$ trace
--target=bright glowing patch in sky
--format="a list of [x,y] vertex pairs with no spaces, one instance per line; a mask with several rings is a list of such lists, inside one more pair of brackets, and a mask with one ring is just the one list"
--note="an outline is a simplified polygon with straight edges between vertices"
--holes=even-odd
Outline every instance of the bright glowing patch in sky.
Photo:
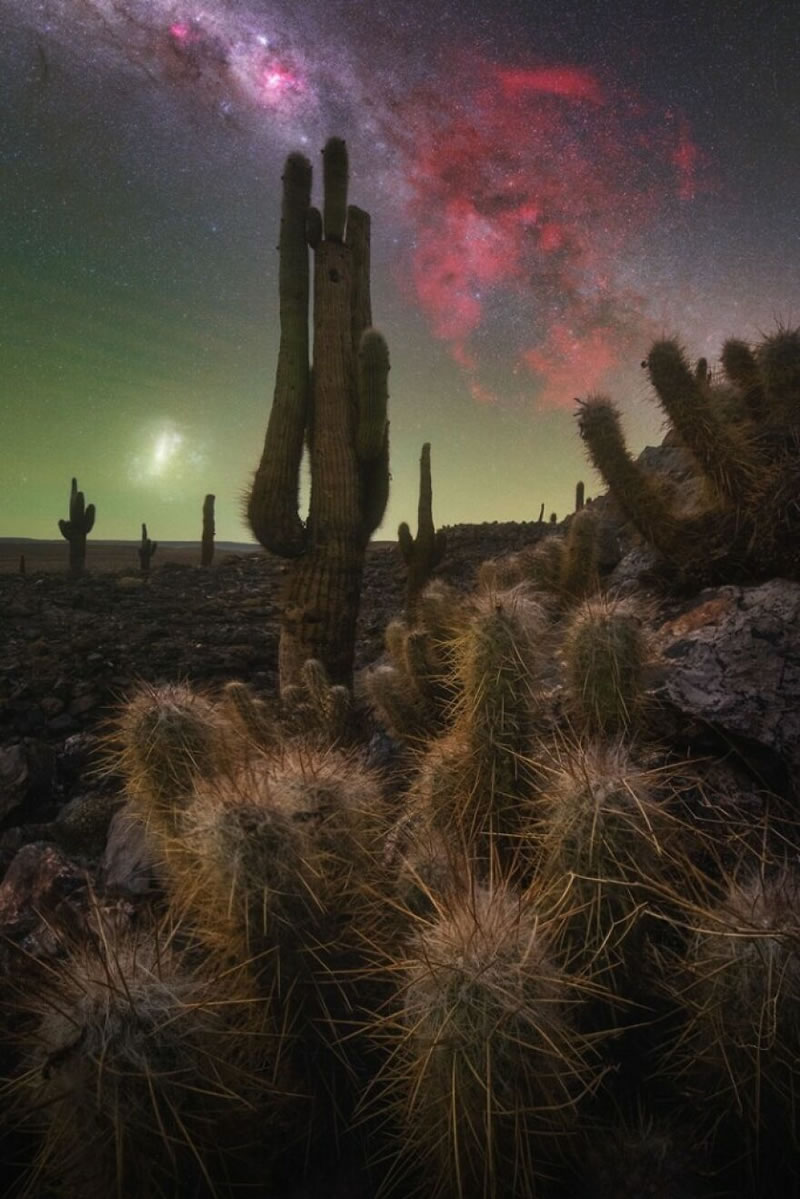
[[163,498],[169,498],[168,491],[172,485],[186,481],[188,477],[198,474],[206,464],[206,453],[202,446],[197,444],[171,421],[165,421],[155,428],[151,428],[142,435],[143,449],[134,453],[129,460],[128,476],[131,481],[140,486],[155,487],[161,492]]
[[162,432],[157,436],[153,450],[151,465],[151,474],[163,474],[175,459],[183,443],[183,437],[176,430],[170,429]]

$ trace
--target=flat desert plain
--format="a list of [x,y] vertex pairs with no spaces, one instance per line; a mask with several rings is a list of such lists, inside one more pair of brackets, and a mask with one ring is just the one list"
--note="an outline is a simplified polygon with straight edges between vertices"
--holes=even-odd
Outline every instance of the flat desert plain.
[[[20,573],[20,557],[24,554],[26,575],[38,572],[68,573],[69,547],[65,540],[20,540],[0,538],[0,574]],[[99,541],[89,538],[87,542],[86,568],[89,573],[124,572],[139,573],[138,542]],[[167,563],[199,566],[201,554],[200,542],[160,543],[151,565],[153,570]],[[213,564],[218,565],[233,556],[265,553],[259,545],[247,543],[217,542]],[[396,545],[391,541],[371,541],[370,548],[381,548]]]
[[[28,540],[0,539],[0,573],[18,573],[20,569],[20,557],[24,554],[26,574],[39,572],[68,573],[69,547],[65,540]],[[87,540],[86,569],[90,572],[124,572],[139,573],[138,542],[106,542]],[[200,542],[160,543],[151,565],[153,570],[167,562],[199,566],[201,553]],[[215,548],[214,564],[218,564],[234,554],[264,553],[259,545],[220,543]]]

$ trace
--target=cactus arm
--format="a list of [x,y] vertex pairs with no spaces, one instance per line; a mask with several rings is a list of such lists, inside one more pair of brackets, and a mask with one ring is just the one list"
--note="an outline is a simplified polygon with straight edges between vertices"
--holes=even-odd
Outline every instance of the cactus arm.
[[349,179],[349,165],[345,140],[338,138],[330,138],[323,149],[323,177],[324,191],[323,224],[325,240],[340,243],[344,241],[347,212],[347,195]]
[[368,213],[357,207],[350,205],[347,210],[347,244],[350,249],[353,273],[352,312],[352,341],[355,352],[359,352],[362,336],[372,325],[371,293],[370,284],[370,252],[371,220]]
[[383,518],[389,494],[389,451],[387,418],[389,357],[388,347],[382,334],[376,329],[366,328],[360,338],[357,367],[357,416],[355,436],[355,446],[359,472],[362,525],[365,544]]
[[246,503],[247,520],[258,541],[271,552],[290,558],[303,553],[306,543],[304,526],[298,512],[299,474],[310,396],[308,324],[309,284],[308,250],[306,241],[311,189],[311,165],[301,154],[289,155],[283,178],[283,195],[279,252],[280,340],[275,390],[262,455]]
[[739,339],[731,338],[724,343],[721,358],[723,369],[728,379],[740,389],[745,409],[756,424],[760,424],[765,416],[765,398],[763,384],[754,353],[746,343]]
[[379,454],[371,460],[359,462],[360,485],[363,539],[366,544],[383,519],[388,501],[391,480],[389,466],[389,423],[387,420],[382,444]]
[[675,341],[660,341],[653,346],[647,358],[647,368],[662,407],[670,419],[680,439],[696,460],[704,476],[708,478],[715,494],[724,504],[747,505],[758,495],[764,483],[767,466],[755,446],[753,436],[747,437],[715,413],[706,384],[705,372],[694,374]]
[[358,412],[356,432],[356,454],[361,462],[370,461],[379,455],[385,443],[387,420],[389,357],[388,346],[383,336],[378,330],[369,328],[365,330],[360,339],[358,358],[358,383],[357,392]]
[[75,527],[79,527],[84,511],[85,502],[83,493],[78,490],[77,480],[74,476],[71,481],[71,486],[69,510],[70,514],[70,522]]
[[322,240],[323,232],[322,215],[317,207],[310,206],[307,211],[305,230],[307,244],[312,250],[316,250]]
[[148,573],[151,560],[155,554],[159,544],[149,539],[146,524],[142,522],[141,531],[141,540],[138,552],[140,563],[140,567],[143,573]]
[[593,464],[603,477],[624,514],[647,540],[669,558],[674,550],[679,527],[678,520],[663,498],[657,486],[628,454],[618,414],[608,397],[594,396],[580,403],[578,423],[580,436],[586,444]]
[[404,560],[408,565],[413,557],[414,543],[414,539],[407,522],[402,522],[398,528],[398,536],[399,546]]

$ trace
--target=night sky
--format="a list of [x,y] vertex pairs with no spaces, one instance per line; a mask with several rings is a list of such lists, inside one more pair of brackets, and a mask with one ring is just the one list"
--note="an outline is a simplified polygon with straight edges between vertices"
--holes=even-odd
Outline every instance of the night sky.
[[94,537],[137,539],[142,520],[156,540],[199,539],[203,495],[215,492],[218,539],[251,540],[240,514],[241,496],[259,457],[272,395],[277,348],[277,252],[281,170],[290,150],[307,152],[315,171],[315,201],[320,203],[321,147],[331,134],[348,140],[352,201],[373,215],[373,317],[389,342],[392,494],[380,537],[393,538],[401,519],[415,527],[419,451],[432,442],[435,523],[536,519],[541,503],[562,515],[571,510],[577,479],[596,489],[575,431],[574,398],[602,390],[619,401],[632,450],[660,439],[660,420],[639,364],[654,336],[678,335],[692,357],[716,358],[727,335],[755,339],[780,324],[800,324],[800,17],[796,0],[332,0],[0,0],[0,383],[3,459],[0,475],[0,536],[57,538],[73,474],[98,511]]

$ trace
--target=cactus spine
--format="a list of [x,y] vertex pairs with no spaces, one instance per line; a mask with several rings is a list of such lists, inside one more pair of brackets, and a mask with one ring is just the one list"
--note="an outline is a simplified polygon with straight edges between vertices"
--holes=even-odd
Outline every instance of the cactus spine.
[[[283,593],[279,666],[281,691],[299,684],[304,661],[319,658],[334,685],[351,685],[360,588],[366,544],[381,520],[388,497],[388,423],[386,417],[388,351],[384,339],[371,325],[369,281],[369,215],[347,204],[347,155],[344,141],[333,138],[324,148],[324,236],[320,236],[320,216],[310,207],[311,165],[301,154],[290,155],[285,168],[280,244],[280,303],[281,335],[274,400],[262,455],[247,501],[247,518],[257,539],[270,551],[291,560]],[[310,508],[305,524],[297,513],[298,479],[304,436],[308,443],[311,473]],[[314,251],[313,371],[309,372],[307,327],[309,298],[307,237]]]
[[71,575],[78,576],[85,571],[86,539],[94,525],[96,512],[94,503],[86,506],[83,492],[78,490],[77,479],[72,477],[68,520],[59,519],[59,529],[62,535],[69,543],[69,569]]
[[409,625],[415,622],[418,597],[430,577],[433,570],[443,558],[446,547],[446,533],[442,530],[435,531],[432,516],[432,494],[430,452],[430,443],[425,443],[422,448],[420,463],[420,480],[418,510],[418,529],[416,539],[412,536],[408,523],[402,522],[398,529],[399,546],[408,570],[406,596],[406,617]]
[[[203,1183],[249,1168],[263,1168],[264,1120],[280,1130],[288,1100],[280,1091],[270,1031],[244,968],[216,968],[207,953],[201,967],[179,948],[167,921],[144,935],[103,925],[101,934],[82,941],[61,935],[56,965],[35,970],[17,1001],[31,1028],[23,1047],[26,1070],[13,1089],[20,1118],[39,1138],[28,1194],[82,1195],[87,1199],[163,1199],[180,1194],[209,1194]],[[103,920],[96,906],[94,919]]]
[[758,497],[760,481],[764,478],[766,465],[754,445],[752,439],[742,435],[731,422],[723,421],[716,415],[708,386],[707,368],[702,358],[694,375],[683,353],[674,341],[660,341],[652,347],[647,360],[649,373],[660,402],[682,442],[693,456],[720,501],[734,505],[745,505]]
[[607,398],[595,396],[579,403],[578,426],[593,461],[625,515],[658,553],[676,582],[696,588],[718,582],[755,581],[780,575],[796,580],[800,566],[797,553],[798,515],[786,497],[796,491],[798,412],[797,402],[800,391],[800,329],[780,329],[753,350],[740,340],[728,340],[722,351],[722,366],[727,382],[719,386],[702,358],[693,370],[678,344],[671,340],[656,342],[645,361],[657,399],[672,423],[671,444],[679,443],[693,458],[699,480],[705,483],[705,496],[688,511],[628,455],[616,410]]
[[641,469],[628,452],[617,411],[606,396],[593,396],[580,403],[578,419],[579,434],[586,443],[593,464],[605,479],[625,515],[648,541],[667,556],[672,552],[678,532],[677,521],[657,483]]
[[146,523],[142,523],[141,543],[138,551],[141,573],[149,573],[151,561],[158,547],[158,543],[148,539]]
[[213,561],[214,553],[215,522],[214,513],[215,495],[207,494],[204,500],[202,518],[201,563],[202,567],[210,567]]
[[385,1075],[394,1087],[386,1093],[400,1124],[400,1156],[424,1169],[425,1193],[440,1199],[491,1199],[506,1195],[535,1199],[572,1129],[580,1099],[596,1086],[597,1072],[590,1048],[570,1019],[579,992],[551,960],[546,935],[530,900],[504,885],[489,889],[473,885],[464,896],[452,896],[419,922],[420,930],[402,967],[403,1008],[387,1022],[385,1034],[391,1054]]

